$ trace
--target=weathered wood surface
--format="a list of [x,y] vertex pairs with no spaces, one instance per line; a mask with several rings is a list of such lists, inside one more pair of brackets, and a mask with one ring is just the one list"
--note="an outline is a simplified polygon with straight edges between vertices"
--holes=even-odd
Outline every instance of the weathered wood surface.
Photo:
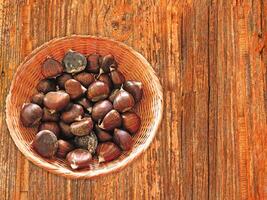
[[[190,0],[186,1],[156,0],[117,1],[99,0],[90,1],[82,0],[0,0],[0,131],[0,199],[149,199],[262,199],[267,198],[267,88],[267,0],[238,1],[224,0]],[[5,121],[5,100],[13,76],[19,63],[34,49],[50,39],[73,34],[87,34],[110,37],[128,44],[144,55],[153,66],[161,81],[164,89],[165,109],[161,128],[148,151],[137,161],[121,172],[92,180],[68,180],[49,173],[28,162],[17,149],[9,135]]]

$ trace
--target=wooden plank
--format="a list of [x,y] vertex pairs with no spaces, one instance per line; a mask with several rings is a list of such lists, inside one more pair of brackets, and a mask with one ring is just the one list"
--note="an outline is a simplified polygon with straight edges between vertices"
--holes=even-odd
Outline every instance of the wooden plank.
[[[0,0],[0,126],[1,130],[0,139],[0,199],[205,199],[267,199],[267,171],[266,167],[267,149],[266,125],[267,119],[267,80],[266,76],[267,56],[267,4],[265,0],[227,1],[217,0],[184,1],[161,0],[142,1],[74,0],[16,0],[8,1]],[[69,180],[49,173],[37,167],[25,159],[23,155],[18,151],[9,135],[5,122],[5,99],[13,76],[17,66],[32,50],[53,38],[72,34],[87,34],[110,37],[128,44],[144,55],[153,66],[163,85],[164,97],[164,110],[162,126],[151,146],[143,156],[120,173],[113,174],[93,180]]]

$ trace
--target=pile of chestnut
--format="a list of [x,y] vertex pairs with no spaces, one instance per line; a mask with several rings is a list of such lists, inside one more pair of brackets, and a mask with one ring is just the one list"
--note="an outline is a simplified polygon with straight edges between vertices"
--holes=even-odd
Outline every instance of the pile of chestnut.
[[65,55],[61,63],[53,58],[49,57],[41,64],[41,71],[44,79],[39,82],[37,86],[38,93],[34,94],[31,98],[31,103],[25,103],[22,108],[20,116],[22,124],[26,127],[34,127],[38,126],[38,132],[35,136],[32,145],[33,149],[41,156],[52,159],[56,157],[67,160],[67,162],[72,169],[80,169],[89,167],[94,157],[100,162],[106,162],[111,161],[119,157],[123,151],[127,151],[131,149],[133,145],[133,141],[132,136],[139,130],[141,122],[140,118],[136,113],[132,111],[134,107],[141,99],[143,94],[142,83],[137,81],[126,81],[124,76],[118,69],[118,64],[112,55],[108,55],[102,56],[96,53],[86,56],[78,52],[69,50]]

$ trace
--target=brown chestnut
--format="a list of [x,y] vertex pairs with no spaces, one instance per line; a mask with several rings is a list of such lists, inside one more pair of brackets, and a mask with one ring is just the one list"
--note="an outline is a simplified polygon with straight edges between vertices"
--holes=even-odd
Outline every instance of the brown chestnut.
[[109,102],[110,100],[113,104],[113,102],[116,96],[120,90],[121,89],[114,89],[111,93],[109,97]]
[[95,74],[99,73],[100,67],[100,62],[99,64],[100,56],[100,55],[95,53],[90,55],[87,58],[87,68],[86,68],[88,72],[95,73]]
[[98,141],[96,135],[95,136],[94,132],[92,132],[88,135],[82,136],[76,136],[74,139],[74,143],[77,147],[87,149],[90,153],[94,154],[98,144]]
[[80,82],[84,87],[88,87],[93,81],[94,83],[94,76],[91,74],[86,72],[82,72],[74,76],[74,79]]
[[40,105],[38,106],[43,106],[44,93],[40,92],[41,93],[34,94],[31,98],[31,102]]
[[132,112],[126,112],[121,115],[122,119],[122,122],[123,128],[130,132],[131,134],[135,134],[139,129],[141,124],[141,120],[139,116],[136,113]]
[[127,111],[131,109],[132,109],[135,104],[135,102],[133,96],[129,93],[123,90],[120,90],[116,95],[114,99],[113,104],[114,109],[115,109],[120,112],[122,112],[122,113]]
[[121,151],[117,145],[112,142],[107,142],[99,144],[96,151],[98,156],[98,159],[100,163],[103,162],[111,161],[117,158],[121,155]]
[[104,73],[108,73],[109,72],[113,69],[116,69],[118,67],[113,55],[109,54],[109,55],[104,56],[102,61],[101,68]]
[[118,70],[114,70],[110,72],[110,76],[112,81],[115,88],[120,88],[123,83],[125,82],[125,78],[123,74]]
[[63,71],[63,66],[58,61],[54,59],[49,57],[49,58],[46,59],[43,63],[41,67],[41,72],[44,77],[49,78],[54,77],[60,75]]
[[64,109],[68,104],[70,101],[70,95],[63,91],[57,91],[55,92],[49,92],[45,95],[44,100],[44,104],[48,109],[56,111],[60,111]]
[[42,123],[41,123],[38,129],[40,131],[44,130],[48,130],[54,133],[57,137],[58,138],[60,133],[60,129],[58,124],[55,122],[44,122]]
[[74,137],[74,136],[71,131],[70,127],[71,126],[61,121],[59,122],[59,126],[61,130],[61,136],[66,139],[69,139]]
[[92,120],[89,116],[88,118],[84,118],[80,121],[76,122],[74,122],[70,125],[71,131],[74,134],[72,135],[81,136],[88,135],[92,130],[94,125]]
[[68,80],[73,78],[71,74],[65,73],[63,73],[63,74],[59,76],[56,78],[58,86],[60,87],[58,88],[64,89],[65,87],[65,82]]
[[45,107],[44,106],[43,111],[42,121],[55,121],[55,122],[59,120],[59,113],[54,111],[52,111],[48,109]]
[[61,120],[66,123],[71,123],[75,121],[80,121],[84,115],[84,111],[82,106],[77,104],[73,104],[73,106],[67,111],[62,112],[61,116]]
[[95,126],[95,130],[96,134],[97,137],[100,142],[105,142],[113,139],[112,138],[112,137],[110,133],[106,131],[103,130],[97,126]]
[[49,158],[53,157],[57,151],[58,145],[57,139],[56,135],[52,132],[48,130],[41,130],[43,131],[39,131],[35,137],[32,144],[33,148],[37,151],[38,154],[44,157]]
[[22,124],[26,127],[31,127],[36,125],[39,124],[39,123],[41,119],[43,114],[43,110],[42,109],[39,105],[32,103],[27,103],[29,104],[24,104],[20,113],[20,117]]
[[37,87],[36,87],[39,92],[42,92],[46,94],[47,93],[52,91],[56,91],[57,87],[56,89],[56,83],[55,79],[44,79],[40,81],[37,85]]
[[108,97],[110,90],[109,91],[109,86],[105,83],[101,81],[96,81],[92,83],[89,87],[87,93],[87,98],[92,101],[95,102],[101,100],[102,100]]
[[66,158],[68,163],[71,168],[75,170],[76,169],[80,169],[84,168],[89,167],[90,163],[92,159],[92,155],[91,154],[88,150],[82,149],[76,149],[68,153]]
[[92,111],[92,117],[94,121],[98,121],[103,119],[103,118],[107,113],[113,109],[113,106],[111,102],[107,100],[103,100],[98,102],[93,106]]
[[130,134],[126,131],[119,129],[114,129],[114,135],[113,137],[115,142],[120,146],[122,150],[126,151],[131,149],[133,145],[133,141],[134,142]]
[[113,88],[113,84],[111,79],[110,78],[108,74],[100,74],[97,79],[98,80],[103,82],[107,84],[108,85],[110,90]]
[[74,79],[70,79],[65,82],[65,89],[66,91],[69,95],[71,99],[76,99],[80,97],[86,92],[86,88],[82,86],[80,82]]
[[87,98],[83,97],[79,99],[75,102],[78,104],[82,106],[83,106],[84,110],[85,108],[90,114],[92,111],[92,104]]
[[135,103],[139,102],[142,98],[143,94],[143,87],[141,82],[137,81],[126,81],[123,85],[123,89],[128,92],[134,97],[135,101]]
[[65,54],[65,55],[62,62],[63,62],[65,69],[66,72],[69,73],[77,73],[84,70],[87,64],[87,60],[85,56],[78,52],[77,52],[70,50]]
[[106,114],[101,123],[99,126],[100,128],[108,131],[112,130],[121,126],[121,124],[122,120],[120,115],[117,110],[112,110]]
[[62,140],[58,140],[58,149],[56,153],[56,156],[60,158],[65,158],[68,153],[74,149],[74,146],[70,143],[68,141]]

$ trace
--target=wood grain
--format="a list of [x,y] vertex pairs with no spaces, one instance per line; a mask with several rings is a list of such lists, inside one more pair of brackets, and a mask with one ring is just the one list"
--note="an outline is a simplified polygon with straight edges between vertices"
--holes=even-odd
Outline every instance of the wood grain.
[[[119,0],[115,1],[101,0],[0,0],[0,129],[0,199],[205,199],[263,199],[267,198],[267,121],[267,0],[224,1],[220,0],[184,0],[180,1],[164,0]],[[128,44],[144,55],[156,70],[164,89],[164,116],[161,128],[148,151],[137,161],[121,172],[92,180],[68,180],[49,173],[28,162],[17,149],[9,135],[5,121],[5,100],[13,76],[19,63],[34,49],[50,39],[72,34],[87,34],[110,37]]]

